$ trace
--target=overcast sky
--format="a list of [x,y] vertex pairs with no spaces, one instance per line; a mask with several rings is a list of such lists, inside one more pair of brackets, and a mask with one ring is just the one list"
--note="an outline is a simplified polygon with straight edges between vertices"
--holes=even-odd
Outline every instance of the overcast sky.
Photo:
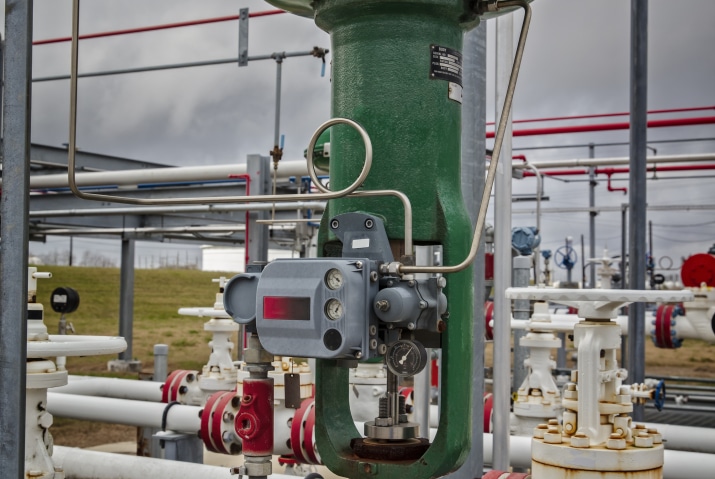
[[[249,153],[267,154],[273,145],[276,64],[271,60],[251,62],[247,68],[227,65],[87,79],[80,80],[78,147],[90,151],[177,165],[242,162]],[[623,0],[582,1],[564,0],[536,0],[533,4],[534,15],[514,105],[514,119],[627,111],[629,107],[629,50],[630,2]],[[650,0],[648,109],[659,109],[715,105],[715,2],[708,0],[671,1]],[[235,57],[237,53],[237,21],[81,42],[79,69],[83,72]],[[274,8],[261,1],[213,0],[205,3],[186,0],[94,0],[82,2],[81,33],[86,33],[236,14],[241,6],[256,11]],[[286,59],[283,68],[281,133],[285,135],[285,159],[299,159],[314,129],[329,117],[330,76],[320,77],[320,61],[310,57]],[[715,211],[652,213],[656,256],[670,255],[678,266],[680,257],[706,250],[715,240]],[[330,38],[309,20],[289,15],[251,19],[249,55],[310,50],[313,46],[330,47]],[[58,146],[67,141],[68,80],[33,85],[33,142]],[[715,204],[711,177],[694,180],[650,180],[648,198],[650,204]],[[70,35],[70,0],[35,0],[35,40]],[[569,234],[579,243],[581,234],[588,235],[588,213],[543,216],[543,247],[557,248]],[[516,138],[515,147],[628,141],[628,131]],[[66,74],[69,70],[69,44],[34,47],[33,77]],[[588,205],[587,182],[564,183],[547,179],[545,192],[551,199],[544,207]],[[620,248],[620,213],[604,213],[597,217],[597,244],[614,252]],[[715,137],[715,125],[649,130],[649,140]],[[659,154],[715,152],[715,141],[653,145]],[[532,161],[587,157],[587,148],[522,151]],[[494,119],[494,22],[488,24],[488,121]],[[599,178],[596,205],[621,205],[628,196],[606,191],[605,178]],[[596,156],[622,156],[628,153],[627,147],[597,147]],[[514,193],[532,193],[536,187],[533,179],[514,182]],[[514,215],[514,225],[534,225],[534,216]],[[530,124],[521,127],[553,126],[574,123]],[[514,209],[533,208],[532,203],[518,203]],[[66,245],[68,239],[60,239],[51,244]],[[627,121],[626,116],[604,121]],[[711,111],[684,116],[715,114]]]

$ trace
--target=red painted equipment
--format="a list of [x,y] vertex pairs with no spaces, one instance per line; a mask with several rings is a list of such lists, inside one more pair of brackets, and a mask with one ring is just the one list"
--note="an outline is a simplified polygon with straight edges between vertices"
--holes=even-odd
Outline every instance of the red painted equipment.
[[482,479],[531,479],[531,475],[524,473],[515,473],[493,470],[482,476]]
[[681,278],[684,286],[691,287],[700,287],[703,282],[710,287],[715,287],[715,255],[704,253],[700,253],[689,257],[684,263],[681,269]]
[[235,391],[223,391],[212,394],[208,399],[204,408],[201,412],[201,428],[199,435],[208,450],[215,453],[236,455],[241,453],[241,447],[239,442],[233,433],[234,425],[234,420],[239,411],[240,402],[240,397],[236,395]]
[[174,370],[167,378],[165,382],[162,386],[162,402],[167,403],[177,401],[183,403],[182,397],[188,390],[188,384],[194,381],[198,375],[198,371],[180,370]]
[[493,318],[494,307],[494,303],[491,301],[486,301],[484,304],[485,328],[485,339],[490,341],[494,339],[493,334],[493,328],[490,324]]
[[677,324],[675,318],[679,315],[685,315],[682,306],[670,304],[659,305],[657,310],[655,319],[653,322],[655,328],[652,332],[651,336],[654,343],[658,348],[671,349],[679,348],[682,344],[681,340],[676,337],[674,326]]
[[235,432],[243,440],[243,451],[245,455],[256,456],[268,456],[272,455],[274,438],[273,415],[274,387],[272,378],[260,379],[248,378],[243,381],[243,394],[241,398],[239,410],[235,420]]
[[295,458],[298,463],[315,465],[321,465],[321,460],[316,447],[314,431],[315,419],[315,398],[308,398],[303,401],[300,407],[296,412],[291,425],[291,435],[290,444]]

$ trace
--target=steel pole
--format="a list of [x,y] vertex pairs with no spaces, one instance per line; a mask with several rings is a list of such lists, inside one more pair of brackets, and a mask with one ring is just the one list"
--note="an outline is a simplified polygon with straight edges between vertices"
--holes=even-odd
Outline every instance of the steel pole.
[[133,357],[132,345],[133,327],[134,285],[135,239],[123,238],[121,244],[120,296],[119,315],[119,336],[124,337],[127,344],[126,350],[118,355],[119,360],[131,361]]
[[[648,0],[631,0],[631,51],[630,128],[629,227],[629,287],[633,289],[645,289],[646,243],[646,188],[647,166],[646,161],[647,131],[647,56]],[[632,383],[642,383],[644,379],[645,347],[645,333],[643,323],[645,312],[645,303],[633,303],[629,308],[628,360],[629,378]],[[644,411],[643,405],[634,405],[633,418],[637,421],[643,421]]]
[[[595,167],[589,167],[589,206],[591,210],[589,213],[589,242],[590,258],[596,258],[596,245],[595,220],[598,213],[595,209],[595,189],[598,184],[595,178]],[[591,264],[589,278],[590,288],[596,288],[596,268],[595,264]],[[589,146],[589,158],[595,158],[595,146],[592,142]],[[602,285],[602,287],[608,287],[611,285]]]
[[[510,324],[511,310],[509,302],[504,298],[504,292],[511,284],[512,255],[511,250],[511,187],[512,177],[510,161],[504,161],[496,173],[494,214],[495,232],[495,240],[494,334],[493,371],[494,375],[493,398],[494,459],[492,464],[495,469],[506,470],[509,466],[509,429],[511,385],[510,352]],[[497,18],[496,49],[496,104],[498,109],[503,105],[513,57],[513,15],[507,15]],[[512,130],[510,113],[502,150],[503,158],[512,158],[511,136]],[[500,117],[501,111],[496,111],[496,118]]]
[[[463,42],[463,89],[461,151],[461,180],[463,197],[473,225],[476,225],[476,218],[484,188],[484,181],[486,166],[485,148],[486,110],[486,61],[487,23],[483,22],[474,30],[465,34]],[[472,360],[474,379],[471,383],[472,391],[472,440],[470,452],[463,465],[448,477],[457,479],[471,479],[480,475],[483,470],[483,414],[478,413],[483,407],[484,381],[483,382],[485,333],[484,314],[484,239],[482,239],[474,264],[474,323],[473,356]]]
[[5,5],[5,30],[6,38],[4,55],[3,148],[2,174],[5,180],[0,201],[1,226],[0,259],[0,430],[3,436],[0,446],[0,468],[4,478],[24,478],[26,370],[26,355],[27,277],[30,150],[31,126],[31,77],[32,55],[31,49],[33,9],[33,0],[6,0]]

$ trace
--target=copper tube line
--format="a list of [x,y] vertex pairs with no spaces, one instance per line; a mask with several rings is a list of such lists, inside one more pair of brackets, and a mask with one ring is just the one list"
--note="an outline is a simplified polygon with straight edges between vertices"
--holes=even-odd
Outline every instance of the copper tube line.
[[497,9],[519,6],[523,8],[525,12],[511,73],[496,135],[495,142],[486,180],[485,187],[480,206],[470,251],[468,255],[461,263],[451,266],[407,266],[400,263],[393,263],[382,267],[383,272],[394,271],[401,274],[426,273],[455,273],[467,268],[475,260],[486,219],[488,205],[493,185],[510,112],[531,18],[531,8],[526,0],[509,0],[497,3]]

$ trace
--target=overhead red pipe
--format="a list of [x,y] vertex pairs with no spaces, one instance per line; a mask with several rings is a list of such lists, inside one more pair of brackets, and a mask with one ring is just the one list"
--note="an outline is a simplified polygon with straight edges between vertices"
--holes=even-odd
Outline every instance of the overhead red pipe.
[[[665,166],[659,165],[651,165],[647,167],[647,171],[656,172],[689,171],[715,170],[715,164],[699,164],[697,165],[669,165]],[[589,173],[587,169],[579,168],[581,169],[545,169],[540,171],[543,176],[571,176],[584,175]],[[594,173],[608,175],[630,173],[629,167],[608,167],[606,168],[596,168]],[[524,170],[523,177],[531,177],[536,176],[532,171]],[[538,166],[538,164],[533,166]]]
[[[602,131],[625,130],[630,129],[630,122],[621,122],[617,123],[611,123],[588,125],[581,125],[531,129],[513,130],[512,136],[528,136],[591,132]],[[689,126],[711,124],[715,124],[715,116],[709,116],[705,117],[698,117],[647,121],[647,128]],[[486,138],[494,138],[494,132],[487,132]]]
[[[609,117],[624,116],[629,115],[631,112],[618,112],[616,113],[609,113],[554,117],[539,118],[533,119],[529,119],[513,120],[513,123],[528,123],[537,122],[560,121],[567,120],[588,119]],[[651,110],[646,113],[650,114],[660,114],[675,113],[699,111],[711,110],[715,110],[715,106],[704,106],[700,107],[692,107],[672,109]],[[487,125],[494,125],[496,122],[488,122]]]
[[[183,27],[215,23],[238,20],[240,15],[227,16],[164,24],[143,27],[85,34],[78,36],[80,40],[106,37],[162,30]],[[61,37],[57,38],[47,39],[33,41],[32,45],[41,45],[66,42],[71,41],[71,37]],[[282,10],[269,10],[249,13],[249,18],[253,18],[279,14],[286,13]]]

